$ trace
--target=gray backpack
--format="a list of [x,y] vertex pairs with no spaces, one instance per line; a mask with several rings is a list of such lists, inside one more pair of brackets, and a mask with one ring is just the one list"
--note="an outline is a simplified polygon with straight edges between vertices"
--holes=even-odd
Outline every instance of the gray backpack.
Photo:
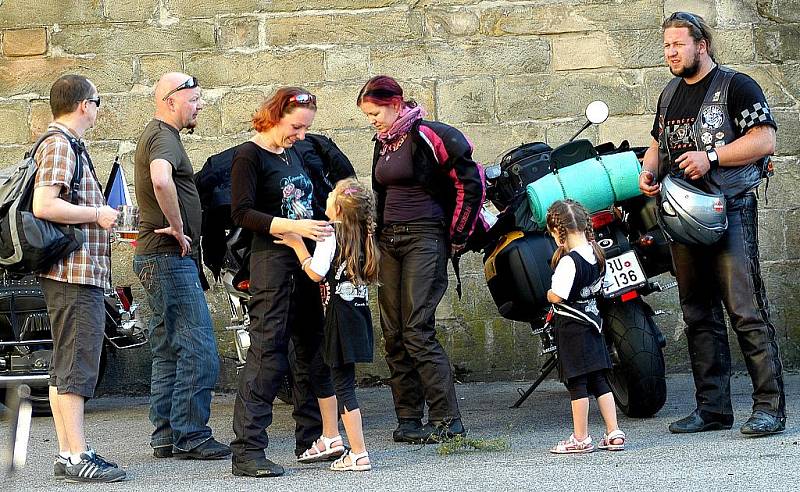
[[23,159],[13,166],[0,170],[0,268],[12,273],[25,274],[47,270],[58,261],[80,248],[83,242],[83,235],[79,227],[57,224],[35,217],[32,210],[33,192],[38,165],[34,157],[39,146],[46,138],[59,133],[67,138],[73,151],[76,155],[76,167],[70,186],[72,203],[77,203],[77,194],[83,174],[83,167],[81,163],[81,143],[60,130],[52,130],[42,135]]

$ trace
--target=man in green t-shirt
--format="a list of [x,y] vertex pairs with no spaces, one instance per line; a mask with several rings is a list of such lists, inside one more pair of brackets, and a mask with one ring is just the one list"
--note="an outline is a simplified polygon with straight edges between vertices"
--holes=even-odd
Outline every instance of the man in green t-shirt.
[[155,88],[156,111],[153,119],[148,123],[138,141],[135,157],[135,189],[141,216],[133,267],[146,292],[152,312],[150,323],[150,339],[152,352],[151,397],[150,419],[154,426],[151,442],[156,458],[221,459],[230,455],[230,448],[214,439],[208,424],[212,391],[219,372],[219,359],[212,323],[200,281],[197,257],[201,226],[201,204],[193,179],[193,168],[180,138],[180,130],[187,129],[191,132],[204,105],[196,78],[180,73],[167,73],[161,77]]

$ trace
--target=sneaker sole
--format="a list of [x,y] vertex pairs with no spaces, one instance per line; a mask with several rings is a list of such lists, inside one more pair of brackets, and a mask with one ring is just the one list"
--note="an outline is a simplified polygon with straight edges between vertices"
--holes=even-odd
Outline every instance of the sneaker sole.
[[121,476],[108,479],[94,479],[88,478],[86,479],[78,477],[65,477],[65,481],[68,483],[110,483],[122,481],[127,478],[126,474]]

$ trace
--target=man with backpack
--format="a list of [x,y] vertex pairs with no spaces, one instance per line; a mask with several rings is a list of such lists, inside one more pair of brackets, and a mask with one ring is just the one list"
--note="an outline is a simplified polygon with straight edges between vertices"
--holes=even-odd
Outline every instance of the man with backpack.
[[722,309],[724,304],[737,337],[753,386],[753,406],[751,416],[740,429],[744,435],[761,436],[783,432],[785,428],[785,398],[781,359],[759,264],[756,189],[769,170],[766,159],[775,151],[777,126],[761,89],[755,81],[746,75],[715,64],[711,30],[701,17],[687,12],[675,12],[663,23],[664,55],[674,78],[661,95],[652,134],[653,141],[644,158],[638,185],[644,194],[660,198],[660,220],[663,230],[673,239],[672,252],[696,390],[696,410],[686,417],[670,424],[669,430],[674,433],[690,433],[731,428],[733,423],[730,382],[731,360],[727,330]]
[[[104,290],[110,288],[110,250],[109,231],[117,218],[117,211],[107,205],[90,159],[81,138],[96,122],[100,104],[97,88],[91,81],[81,75],[64,75],[54,83],[50,91],[50,105],[54,120],[47,129],[54,133],[44,139],[34,154],[38,167],[33,195],[33,212],[36,217],[58,224],[73,225],[81,230],[83,241],[81,247],[38,274],[52,329],[53,349],[50,371],[49,396],[60,451],[54,466],[54,476],[72,482],[115,482],[126,478],[126,473],[115,464],[107,461],[87,446],[84,434],[84,400],[93,396],[98,377],[105,325]],[[83,173],[74,193],[71,186],[75,172]]]

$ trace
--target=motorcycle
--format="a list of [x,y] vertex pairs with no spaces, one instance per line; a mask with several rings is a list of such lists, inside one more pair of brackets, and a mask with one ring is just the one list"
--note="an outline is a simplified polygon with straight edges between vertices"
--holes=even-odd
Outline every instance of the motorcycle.
[[[625,157],[642,160],[645,148],[631,149],[626,141],[616,148],[612,143],[594,146],[587,140],[576,140],[577,136],[592,124],[600,124],[608,118],[608,106],[596,100],[587,107],[585,124],[568,142],[554,149],[543,143],[525,144],[506,153],[496,164],[486,167],[487,197],[483,215],[488,218],[490,227],[482,238],[484,273],[490,292],[502,317],[531,323],[532,333],[541,339],[541,355],[547,356],[536,381],[525,391],[519,390],[521,396],[511,407],[519,407],[557,365],[558,359],[553,330],[547,320],[550,305],[546,300],[552,272],[549,262],[556,248],[554,240],[545,233],[541,219],[535,223],[526,192],[528,185],[554,175],[564,180],[569,167],[589,160],[601,162],[604,157],[632,153]],[[637,186],[636,195],[626,200],[614,200],[608,207],[594,212],[591,217],[596,240],[606,255],[606,272],[599,306],[603,315],[603,331],[613,364],[609,379],[617,404],[625,415],[633,417],[652,416],[661,409],[666,399],[665,366],[663,352],[666,340],[654,321],[655,312],[642,297],[675,286],[674,281],[664,287],[652,278],[672,269],[668,242],[656,223],[656,200],[639,195]],[[493,206],[500,214],[489,213]]]
[[[0,402],[6,401],[6,391],[23,384],[30,387],[29,398],[34,416],[50,414],[48,381],[53,345],[50,323],[43,294],[37,278],[33,275],[19,276],[0,270]],[[130,287],[117,287],[105,294],[105,324],[103,348],[101,354],[98,384],[103,375],[109,352],[132,349],[146,344],[148,340],[145,326],[137,316],[138,305],[134,303]]]

